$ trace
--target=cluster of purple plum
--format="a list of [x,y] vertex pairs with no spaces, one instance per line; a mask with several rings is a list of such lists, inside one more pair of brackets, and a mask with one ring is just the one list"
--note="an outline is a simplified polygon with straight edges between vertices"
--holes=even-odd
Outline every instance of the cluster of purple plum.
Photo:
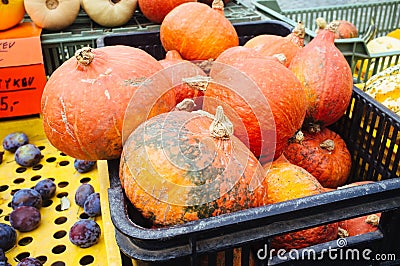
[[75,195],[75,203],[84,209],[84,213],[90,218],[85,219],[81,219],[76,222],[71,228],[69,234],[69,239],[73,244],[83,248],[89,247],[95,244],[99,241],[101,233],[100,226],[92,219],[101,215],[100,194],[94,190],[94,188],[91,184],[87,183],[82,183],[77,189]]
[[[40,208],[42,207],[43,201],[49,199],[55,195],[56,185],[52,179],[44,179],[38,182],[37,182],[34,188],[26,188],[16,191],[13,196],[10,204],[12,209],[11,213],[9,215],[9,219],[10,225],[4,223],[0,223],[0,247],[3,252],[8,250],[15,246],[17,238],[16,230],[22,232],[28,232],[34,230],[39,226],[41,219]],[[17,266],[30,266],[43,265],[40,261],[34,258],[28,257],[27,258],[21,259]],[[2,258],[0,251],[0,265],[7,265],[7,259],[4,255]]]
[[[39,163],[42,157],[40,149],[35,145],[29,143],[28,137],[25,133],[21,132],[14,132],[7,135],[3,140],[3,149],[9,152],[14,153],[14,157],[17,164],[26,167],[30,167],[35,165]],[[1,164],[4,152],[0,152],[0,162]]]

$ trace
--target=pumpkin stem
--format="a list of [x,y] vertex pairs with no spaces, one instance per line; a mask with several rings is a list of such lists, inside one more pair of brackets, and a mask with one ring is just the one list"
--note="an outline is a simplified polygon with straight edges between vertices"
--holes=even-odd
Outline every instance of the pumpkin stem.
[[349,236],[349,235],[348,231],[340,227],[338,227],[338,234],[339,238],[344,238]]
[[233,134],[233,125],[229,119],[228,119],[224,113],[222,106],[218,106],[216,110],[216,113],[215,118],[211,124],[209,129],[210,131],[211,136],[216,138],[225,140],[230,138]]
[[332,139],[328,139],[326,140],[321,143],[320,142],[320,147],[323,149],[325,149],[331,152],[332,151],[334,150],[334,141]]
[[329,30],[333,32],[334,33],[336,33],[340,24],[341,23],[337,21],[333,21],[329,23],[327,27],[327,30]]
[[9,2],[8,0],[2,0],[2,3],[6,5],[10,3]]
[[58,0],[46,0],[45,2],[46,6],[49,10],[53,10],[57,8],[59,4]]
[[181,55],[180,54],[177,50],[170,50],[166,52],[166,54],[165,59],[172,60],[183,60]]
[[279,63],[280,63],[284,65],[285,65],[287,61],[287,58],[284,54],[280,53],[282,54],[277,54],[271,55],[279,61]]
[[310,122],[306,128],[309,133],[317,133],[321,131],[321,125],[319,124]]
[[212,9],[221,13],[222,14],[224,14],[224,4],[223,0],[213,0],[212,5]]
[[211,78],[207,76],[203,76],[199,75],[197,76],[185,78],[182,78],[182,82],[183,82],[192,88],[195,89],[202,91],[206,91],[207,87],[211,80]]
[[287,36],[291,42],[300,47],[304,47],[305,29],[305,27],[301,20],[299,21],[296,26],[293,30],[292,33]]
[[300,130],[298,130],[294,136],[290,139],[290,142],[297,143],[302,143],[302,142],[304,139],[304,135],[302,131]]
[[189,98],[185,98],[185,99],[181,101],[181,102],[176,105],[175,110],[180,111],[185,111],[190,112],[194,110],[195,104],[194,100]]
[[324,18],[320,17],[318,17],[318,19],[317,17],[315,21],[316,23],[318,28],[317,28],[315,32],[317,33],[321,30],[326,28],[327,24],[327,22]]
[[75,56],[75,57],[79,63],[86,66],[90,64],[93,60],[94,59],[93,48],[89,47],[84,47],[76,51]]
[[375,214],[371,214],[370,216],[369,214],[365,220],[365,222],[372,225],[373,226],[378,226],[379,224],[379,220],[380,220],[379,216]]

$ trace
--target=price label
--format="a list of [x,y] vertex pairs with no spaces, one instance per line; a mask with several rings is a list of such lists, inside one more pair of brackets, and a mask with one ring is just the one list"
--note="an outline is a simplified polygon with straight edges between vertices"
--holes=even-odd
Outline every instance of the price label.
[[40,105],[41,97],[46,81],[45,69],[43,64],[35,64],[35,65],[0,68],[0,118],[20,116],[35,114],[40,113]]
[[43,59],[42,54],[40,37],[41,29],[29,22],[24,22],[13,28],[9,30],[0,32],[0,67],[18,66],[22,65],[41,64],[43,63]]
[[41,97],[46,81],[46,76],[43,61],[40,37],[41,29],[32,22],[23,22],[17,26],[5,31],[0,31],[0,118],[22,116],[36,114],[40,113],[40,107]]

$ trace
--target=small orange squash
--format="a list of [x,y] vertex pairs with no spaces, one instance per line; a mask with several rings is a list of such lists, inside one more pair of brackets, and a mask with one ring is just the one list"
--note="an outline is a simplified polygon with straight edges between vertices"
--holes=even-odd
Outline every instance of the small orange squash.
[[212,8],[204,3],[194,2],[184,3],[178,6],[166,15],[160,27],[160,37],[162,45],[166,51],[173,50],[177,50],[185,60],[203,60],[214,59],[225,50],[230,47],[239,45],[239,39],[236,31],[231,22],[224,16],[223,9],[223,4],[222,0],[214,0]]
[[285,65],[288,67],[292,59],[297,52],[299,50],[304,47],[305,28],[303,22],[299,22],[290,34],[284,37],[275,35],[269,35],[265,34],[254,37],[245,43],[244,46],[254,49],[263,55],[270,56],[277,54],[284,54],[286,58]]
[[[335,20],[332,22],[336,22],[339,23],[338,29],[337,30],[335,34],[335,38],[338,39],[354,38],[358,37],[358,30],[354,24],[346,20]],[[316,23],[318,27],[316,31],[317,34],[320,30],[321,30],[326,28],[327,24],[326,20],[324,18],[320,17],[316,19]]]
[[[216,105],[225,105],[226,114],[235,126],[235,135],[246,144],[262,164],[277,158],[281,155],[289,139],[300,129],[304,119],[307,106],[304,90],[299,81],[293,73],[275,58],[271,56],[259,56],[257,51],[246,47],[232,47],[223,52],[215,61],[211,69],[210,75],[212,79],[218,80],[218,84],[210,83],[206,90],[202,108],[211,113],[215,112]],[[220,84],[227,84],[230,86],[224,86]]]
[[[72,157],[85,160],[104,160],[120,158],[122,148],[122,135],[125,111],[136,91],[146,79],[163,68],[157,60],[142,50],[137,48],[117,45],[98,48],[92,48],[88,47],[78,50],[74,56],[65,62],[53,72],[47,82],[42,95],[41,108],[43,119],[44,132],[53,146]],[[175,107],[175,96],[172,90],[169,94],[158,97],[163,100],[153,106],[151,113],[145,114],[145,117],[151,117],[160,113],[169,111]],[[135,95],[134,99],[145,105],[149,103]]]
[[341,51],[334,45],[335,35],[338,25],[338,23],[331,22],[327,28],[320,31],[311,42],[295,54],[291,62],[289,68],[296,76],[303,86],[306,92],[308,104],[307,112],[304,123],[304,129],[317,131],[321,128],[333,124],[342,117],[349,104],[352,93],[353,83],[352,73],[350,67]]
[[24,1],[22,0],[1,0],[0,3],[0,31],[2,30],[6,30],[13,27],[21,22],[25,14]]
[[[379,220],[380,222],[381,213],[374,213],[376,214],[366,215],[338,222],[339,228],[339,237],[347,237],[354,236],[371,232],[378,230]],[[342,189],[360,185],[363,185],[372,183],[375,181],[357,181],[359,182],[354,182],[337,188]]]
[[350,153],[343,139],[338,134],[327,128],[323,128],[321,131],[313,133],[305,132],[301,139],[291,141],[284,151],[284,155],[290,162],[303,168],[316,177],[323,187],[332,188],[337,188],[345,183],[350,173],[352,163]]
[[140,9],[140,10],[146,18],[155,23],[160,24],[161,24],[167,14],[176,7],[183,3],[192,2],[197,2],[197,0],[138,0],[138,5]]
[[[264,165],[264,169],[266,170],[266,177],[264,182],[267,182],[268,189],[267,202],[271,204],[318,194],[325,192],[324,189],[315,177],[302,168],[291,163],[283,156],[273,162],[273,163]],[[338,227],[338,223],[331,223],[333,224],[324,225],[308,229],[298,231],[274,237],[271,241],[270,247],[276,250],[283,249],[288,251],[291,249],[300,249],[308,246],[333,240],[337,237]]]
[[[120,179],[127,196],[134,206],[148,219],[156,226],[170,226],[204,218],[254,207],[256,202],[261,203],[267,192],[266,184],[261,184],[263,176],[263,168],[244,144],[232,134],[233,127],[224,114],[222,108],[218,108],[215,118],[194,112],[174,111],[158,115],[148,120],[133,131],[125,143],[121,159],[120,170]],[[254,193],[256,186],[258,193]]]

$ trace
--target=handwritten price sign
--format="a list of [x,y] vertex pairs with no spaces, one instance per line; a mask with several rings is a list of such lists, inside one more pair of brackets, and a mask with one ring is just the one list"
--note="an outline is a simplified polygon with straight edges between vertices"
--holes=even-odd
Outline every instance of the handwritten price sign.
[[36,27],[33,23],[25,22],[7,31],[0,32],[0,118],[22,116],[40,113],[40,103],[41,97],[46,81],[46,76],[43,61],[40,38],[41,29]]
[[46,76],[43,64],[34,64],[36,65],[0,68],[0,118],[27,115],[40,113],[40,105],[41,95],[46,82]]

